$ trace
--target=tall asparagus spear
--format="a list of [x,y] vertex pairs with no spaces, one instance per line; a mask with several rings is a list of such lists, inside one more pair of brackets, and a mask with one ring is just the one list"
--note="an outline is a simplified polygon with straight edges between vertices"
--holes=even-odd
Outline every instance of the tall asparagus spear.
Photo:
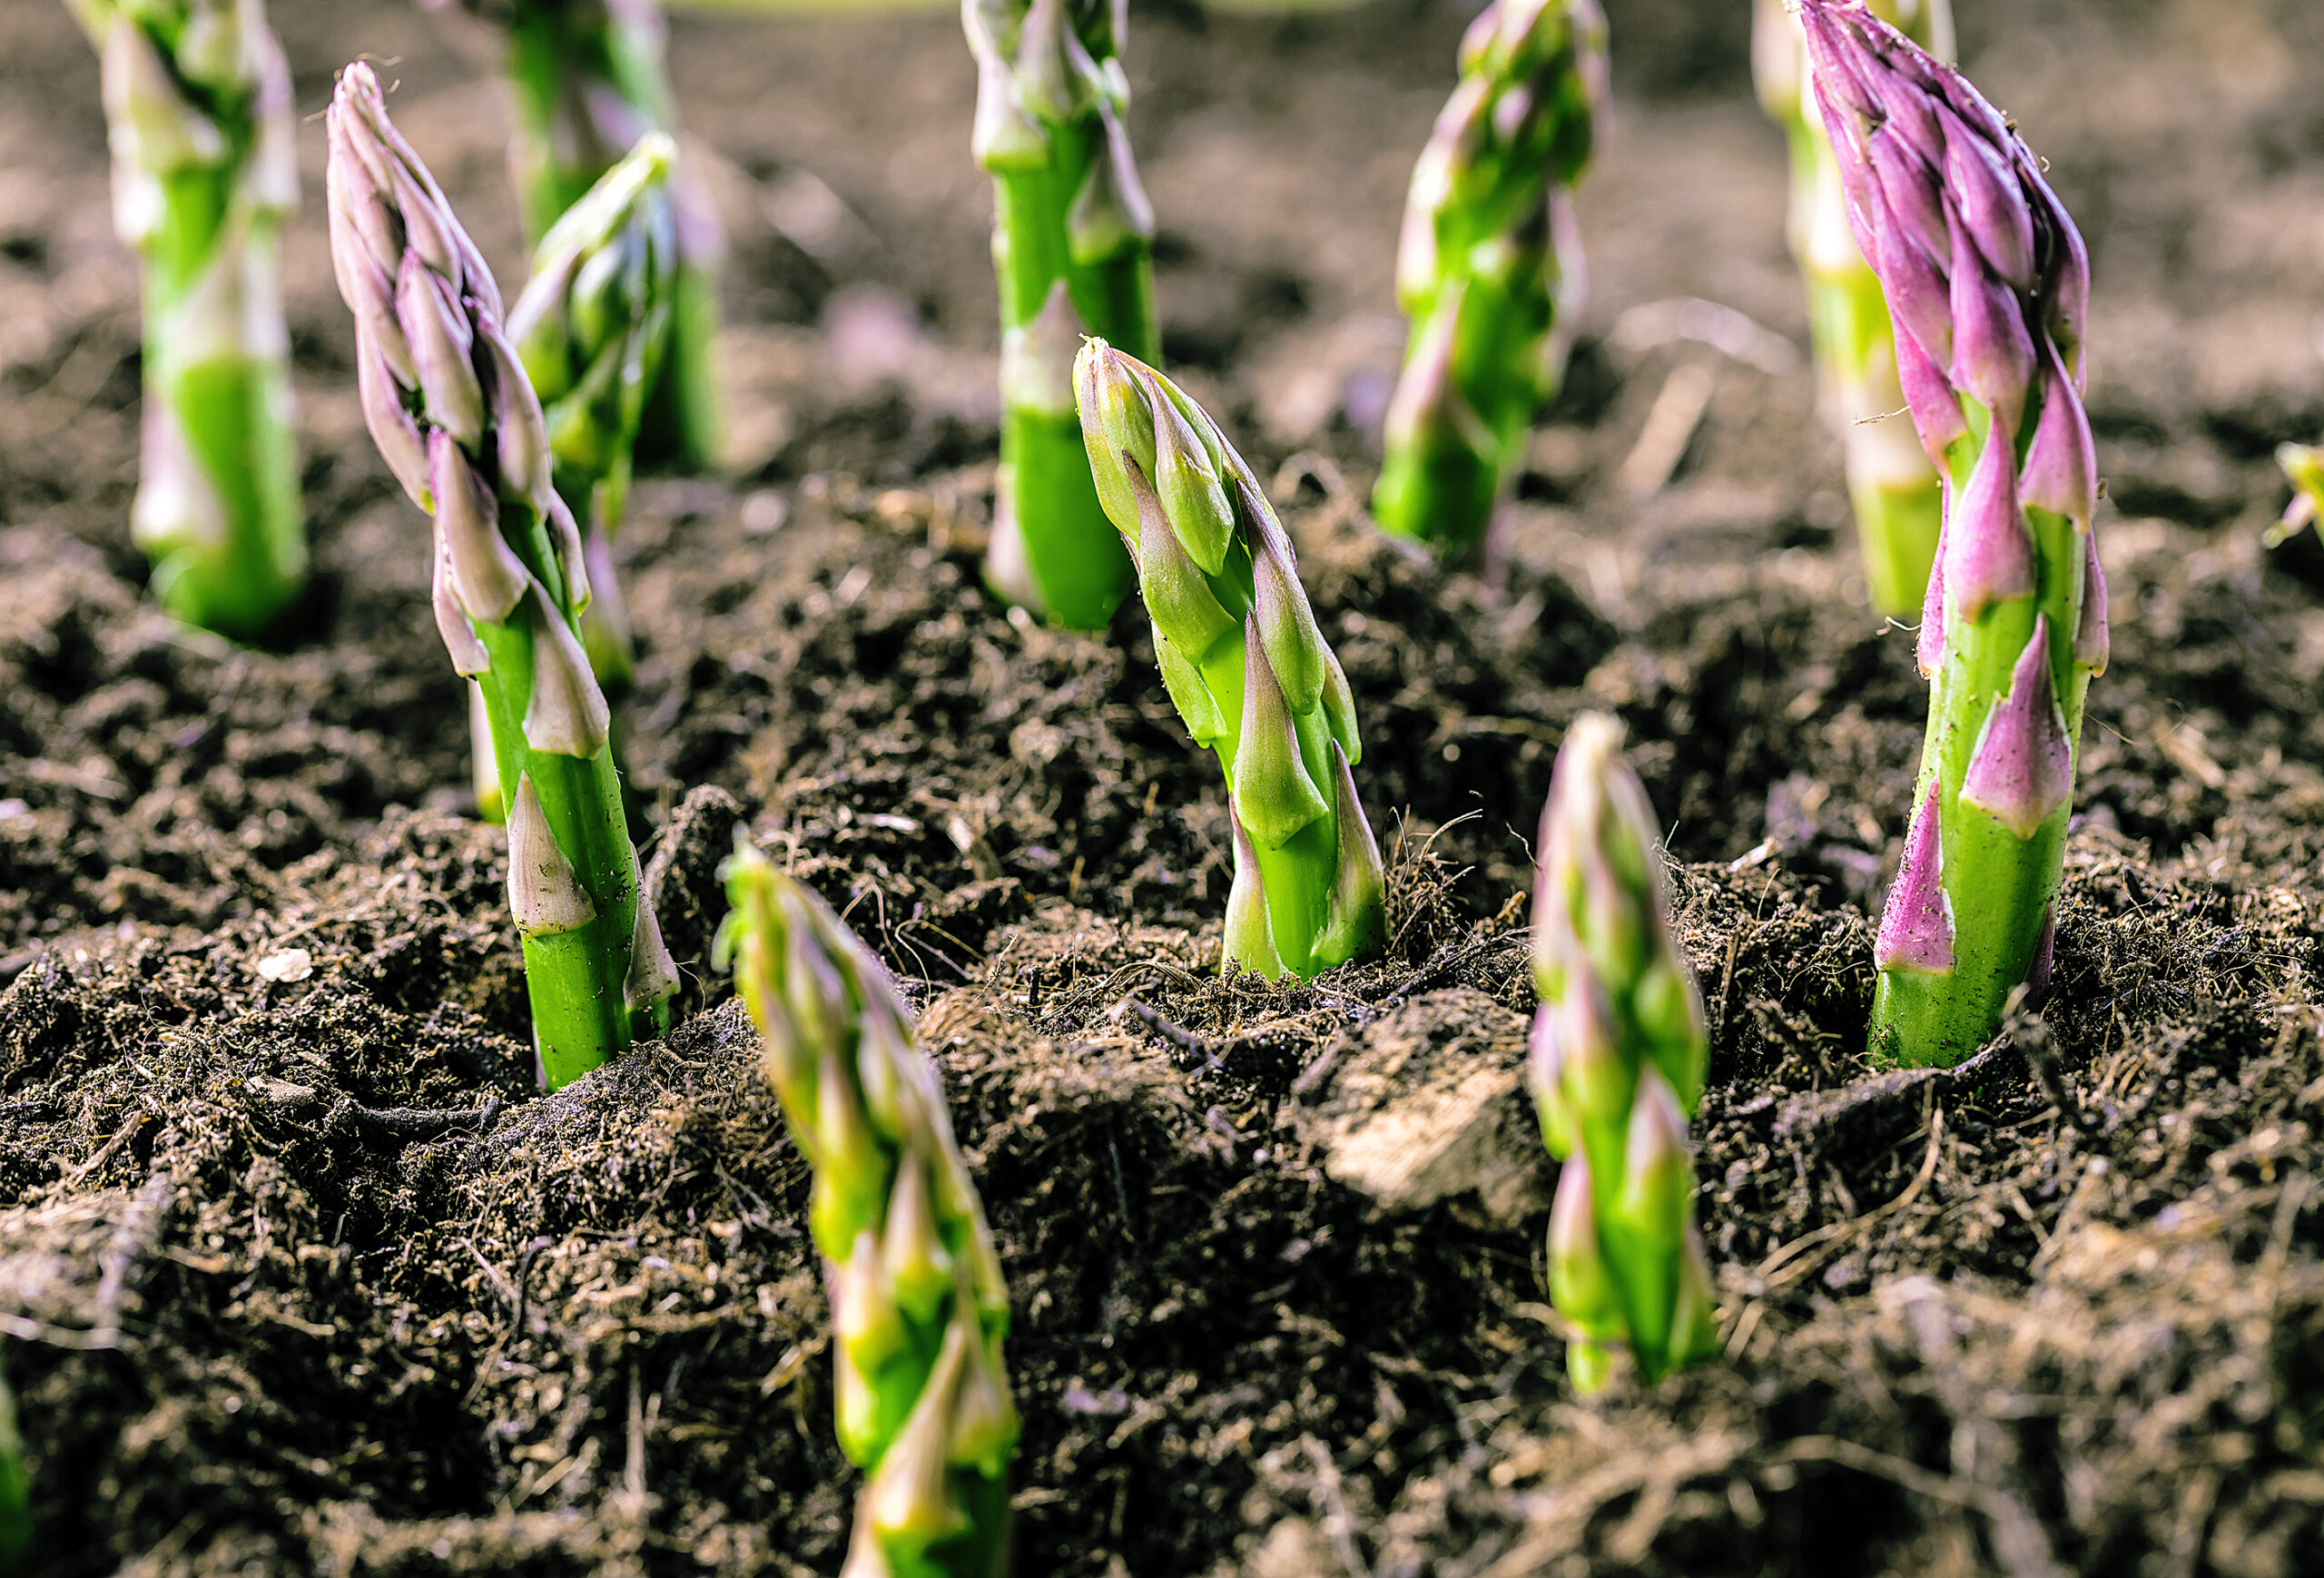
[[294,417],[275,245],[280,222],[297,203],[290,76],[259,0],[71,0],[74,14],[99,49],[112,158],[115,229],[145,261],[142,480],[132,514],[133,536],[153,561],[153,590],[178,617],[241,638],[262,635],[301,591],[308,562],[295,456]]
[[1124,128],[1128,92],[1118,55],[1128,0],[962,0],[964,27],[980,74],[973,151],[994,178],[996,213],[993,250],[1001,308],[1002,457],[986,578],[999,595],[1068,628],[1102,629],[1135,582],[1135,571],[1099,506],[1076,423],[1071,382],[1073,360],[1085,333],[1106,338],[1147,361],[1159,358],[1150,262],[1154,222]]
[[844,1578],[996,1578],[1007,1569],[1008,1474],[1019,1429],[1001,1356],[1009,1299],[982,1209],[955,1140],[939,1070],[913,1040],[911,1014],[881,965],[822,901],[740,840],[725,873],[731,907],[716,952],[731,963],[763,1043],[766,1067],[792,1136],[814,1172],[809,1215],[833,1311],[839,1444],[867,1474]]
[[580,535],[553,485],[549,439],[537,399],[500,325],[501,300],[494,281],[429,172],[389,122],[375,74],[360,62],[342,71],[329,114],[328,183],[332,255],[340,290],[357,320],[359,393],[374,442],[414,500],[434,516],[435,616],[457,671],[481,682],[499,784],[516,785],[508,807],[511,910],[521,935],[542,1078],[554,1090],[665,1027],[676,978],[650,905],[640,902],[638,861],[628,836],[607,737],[609,711],[574,628],[590,597]]
[[1403,371],[1387,416],[1386,454],[1373,506],[1383,528],[1461,558],[1479,551],[1497,505],[1521,462],[1533,416],[1562,380],[1571,321],[1583,282],[1583,261],[1571,192],[1590,155],[1605,93],[1604,22],[1596,0],[1497,0],[1472,22],[1460,47],[1461,81],[1438,119],[1414,171],[1397,259],[1397,291],[1413,325]]
[[1894,318],[1902,385],[1925,451],[1950,477],[1947,514],[1918,634],[1919,666],[1934,679],[1929,722],[1902,868],[1884,912],[1875,954],[1881,974],[1870,1033],[1875,1053],[1919,1064],[1953,1064],[1993,1033],[2012,988],[2046,974],[2084,696],[2108,656],[2105,592],[2093,538],[2094,449],[2082,399],[2089,261],[2081,237],[2025,145],[1973,85],[1853,0],[1802,0],[1815,80],[1858,244],[1879,275]]
[[[437,9],[454,4],[504,25],[509,43],[508,74],[517,104],[517,131],[510,155],[528,234],[539,241],[648,132],[675,133],[676,118],[665,72],[666,26],[655,0],[422,0]],[[638,439],[645,458],[708,468],[718,459],[724,422],[715,352],[719,321],[717,292],[725,242],[715,213],[701,186],[680,166],[670,184],[676,260],[669,350],[649,392]]]
[[1642,786],[1620,754],[1621,725],[1603,715],[1585,714],[1572,724],[1559,754],[1541,826],[1533,962],[1540,1004],[1532,1029],[1529,1073],[1545,1142],[1562,1165],[1551,1218],[1549,1257],[1552,1301],[1581,1332],[1568,1346],[1569,1371],[1578,1391],[1597,1391],[1613,1377],[1618,1352],[1626,1348],[1646,1381],[1713,1356],[1718,1346],[1707,1257],[1693,1219],[1694,1181],[1686,1127],[1702,1091],[1709,1051],[1699,993],[1668,930],[1669,902],[1653,815]]
[[[1849,487],[1874,605],[1882,615],[1910,618],[1922,606],[1941,528],[1941,478],[1903,419],[1906,403],[1898,378],[1894,334],[1880,282],[1851,236],[1841,180],[1820,116],[1802,91],[1807,74],[1805,37],[1792,0],[1757,0],[1753,58],[1760,101],[1788,135],[1793,179],[1789,233],[1791,247],[1807,281],[1814,340],[1827,414],[1844,444]],[[1950,0],[1876,0],[1872,9],[1941,60],[1954,53]]]
[[1376,844],[1355,793],[1351,768],[1362,756],[1352,694],[1336,658],[1324,640],[1297,576],[1291,543],[1253,474],[1205,412],[1163,375],[1095,339],[1080,350],[1073,380],[1097,492],[1135,559],[1166,688],[1197,745],[1213,749],[1226,774],[1236,863],[1226,922],[1225,961],[1268,976],[1307,976],[1377,950],[1383,939],[1384,879]]

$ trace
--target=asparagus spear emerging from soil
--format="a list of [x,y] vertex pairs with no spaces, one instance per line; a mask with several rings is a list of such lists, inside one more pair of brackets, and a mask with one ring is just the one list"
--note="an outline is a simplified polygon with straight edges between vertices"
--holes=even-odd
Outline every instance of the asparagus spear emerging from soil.
[[2028,149],[1974,87],[1852,0],[1803,0],[1815,79],[1857,242],[1880,276],[1894,319],[1902,385],[1925,449],[1949,478],[1947,516],[1918,632],[1919,666],[1934,679],[1929,724],[1900,874],[1888,898],[1875,951],[1881,974],[1870,1034],[1874,1054],[1919,1064],[1954,1064],[1994,1031],[2011,988],[2045,976],[2085,693],[2108,655],[2105,591],[2092,531],[2095,454],[2082,397],[2089,261],[2082,240]]
[[1001,305],[1002,456],[986,577],[998,595],[1065,627],[1102,630],[1135,582],[1135,571],[1099,505],[1074,418],[1072,360],[1085,333],[1102,337],[1150,361],[1158,357],[1150,260],[1154,224],[1124,127],[1128,91],[1118,58],[1127,0],[963,0],[963,25],[980,73],[974,153],[994,178],[996,211],[993,251]]
[[1098,494],[1136,562],[1164,681],[1196,743],[1215,750],[1227,779],[1236,869],[1227,907],[1225,961],[1274,979],[1287,973],[1305,977],[1377,950],[1384,935],[1384,873],[1376,844],[1355,793],[1351,769],[1362,754],[1352,695],[1337,659],[1324,640],[1297,576],[1291,543],[1250,469],[1204,411],[1163,375],[1095,339],[1080,350],[1073,382]]
[[1604,23],[1596,0],[1497,0],[1472,23],[1460,49],[1461,82],[1436,123],[1413,173],[1397,260],[1397,291],[1413,326],[1403,372],[1387,416],[1386,457],[1373,502],[1375,517],[1387,531],[1431,544],[1452,558],[1480,550],[1496,506],[1521,463],[1533,416],[1562,379],[1571,321],[1584,280],[1571,191],[1590,156],[1605,90]]
[[617,696],[635,680],[631,635],[613,570],[609,544],[624,516],[642,414],[669,342],[675,281],[675,225],[667,182],[676,149],[666,134],[652,131],[552,226],[535,254],[535,273],[511,311],[507,330],[544,408],[558,492],[584,527],[585,557],[594,597],[580,623],[583,641],[602,685]]
[[549,438],[537,399],[501,327],[497,286],[427,168],[389,122],[375,74],[360,62],[341,73],[330,113],[328,181],[332,257],[340,288],[357,321],[359,387],[366,419],[384,458],[416,502],[434,515],[435,616],[457,671],[481,682],[499,784],[509,785],[510,904],[522,941],[542,1078],[554,1090],[665,1027],[676,974],[640,884],[608,743],[609,711],[575,630],[590,597],[580,535],[553,485]]
[[850,1459],[866,1470],[846,1578],[997,1578],[1008,1558],[1008,1471],[1019,1429],[1000,1352],[1009,1307],[990,1235],[954,1137],[939,1070],[913,1040],[911,1014],[883,967],[820,899],[741,840],[724,873],[731,908],[716,949],[732,968],[762,1040],[767,1070],[793,1140],[813,1171],[809,1218],[832,1306],[839,1442]]
[[[675,133],[676,120],[665,65],[666,25],[655,0],[511,0],[489,6],[482,0],[422,0],[437,9],[454,4],[500,21],[509,40],[508,72],[517,108],[511,159],[527,233],[545,245],[550,229],[649,133]],[[725,242],[707,194],[679,167],[669,182],[676,264],[668,352],[650,386],[637,444],[644,459],[707,468],[718,461],[723,423],[715,346],[718,330],[718,280]]]
[[2294,488],[2294,494],[2278,525],[2267,535],[2267,545],[2272,547],[2310,523],[2319,523],[2319,508],[2324,506],[2324,449],[2288,442],[2280,446],[2275,453],[2280,465]]
[[0,1578],[22,1571],[31,1548],[32,1515],[29,1482],[22,1460],[22,1448],[13,1398],[5,1380],[0,1380]]
[[295,455],[294,417],[275,247],[278,226],[298,199],[291,85],[281,51],[257,0],[71,0],[76,15],[99,49],[112,158],[114,222],[121,238],[145,260],[142,480],[132,514],[133,537],[153,559],[158,599],[179,617],[243,639],[263,634],[300,594],[308,567]]
[[[1788,136],[1793,180],[1789,234],[1792,250],[1807,281],[1813,334],[1827,415],[1844,444],[1848,481],[1874,606],[1881,614],[1907,619],[1920,609],[1936,550],[1942,518],[1942,482],[1906,424],[1892,327],[1880,284],[1850,232],[1845,193],[1821,118],[1803,90],[1807,78],[1806,40],[1792,0],[1757,0],[1753,58],[1760,101]],[[1875,0],[1873,10],[1940,60],[1954,54],[1950,0]]]
[[1620,754],[1621,725],[1603,715],[1585,714],[1571,725],[1558,757],[1541,826],[1533,962],[1540,1006],[1532,1027],[1529,1072],[1545,1143],[1562,1164],[1549,1229],[1549,1272],[1553,1302],[1581,1333],[1568,1346],[1569,1371],[1578,1391],[1598,1391],[1614,1376],[1616,1354],[1626,1347],[1646,1381],[1713,1356],[1718,1346],[1707,1257],[1693,1218],[1694,1179],[1686,1129],[1704,1083],[1709,1050],[1699,993],[1669,936],[1665,881],[1653,816],[1642,786]]

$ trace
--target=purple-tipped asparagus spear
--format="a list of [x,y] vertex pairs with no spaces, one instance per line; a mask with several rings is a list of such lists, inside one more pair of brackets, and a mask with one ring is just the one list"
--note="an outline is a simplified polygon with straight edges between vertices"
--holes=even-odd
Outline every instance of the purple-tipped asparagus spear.
[[509,789],[510,904],[522,941],[543,1079],[559,1086],[666,1026],[676,978],[649,904],[644,903],[608,743],[609,711],[575,630],[589,597],[579,533],[553,486],[551,451],[540,404],[500,325],[502,301],[490,273],[426,166],[391,124],[372,68],[359,62],[342,72],[329,114],[327,180],[332,258],[340,290],[357,320],[359,390],[367,423],[384,458],[413,499],[434,516],[435,616],[457,671],[480,683],[500,784]]
[[2089,261],[2082,239],[2027,147],[1962,74],[1933,59],[1856,0],[1800,0],[1818,97],[1842,179],[1855,238],[1879,276],[1896,322],[1899,377],[1921,441],[1947,483],[1945,523],[1924,609],[1917,656],[1933,685],[1930,718],[1904,865],[1885,912],[1875,954],[1882,973],[1870,1035],[1875,1052],[1918,1064],[1952,1064],[1993,1033],[2011,988],[2045,971],[2084,695],[2107,658],[2104,588],[2090,527],[2096,489],[2093,447],[2082,398]]

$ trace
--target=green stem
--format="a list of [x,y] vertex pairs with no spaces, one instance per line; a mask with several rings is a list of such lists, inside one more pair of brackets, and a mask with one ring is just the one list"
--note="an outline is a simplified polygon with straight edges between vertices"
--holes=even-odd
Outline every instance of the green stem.
[[[162,223],[146,243],[143,377],[147,412],[146,494],[141,499],[136,536],[154,562],[153,588],[160,602],[179,618],[245,640],[262,636],[297,598],[305,582],[307,554],[296,465],[295,411],[284,345],[252,348],[247,330],[268,317],[281,321],[272,222],[231,211],[239,163],[189,173],[162,181]],[[187,498],[189,490],[205,491],[217,508],[212,528],[196,528],[186,509],[170,508],[167,498]],[[157,443],[182,448],[174,458],[154,453]]]
[[994,255],[1004,335],[1021,332],[1029,353],[1063,359],[1004,389],[1000,495],[989,575],[1001,594],[1069,628],[1102,629],[1136,584],[1136,567],[1098,500],[1072,401],[1031,403],[1025,385],[1069,391],[1072,358],[1079,344],[1039,347],[1030,334],[1061,279],[1083,330],[1148,362],[1159,358],[1148,242],[1133,236],[1108,258],[1087,263],[1074,261],[1067,239],[1067,214],[1102,143],[1101,122],[1094,112],[1073,123],[1049,125],[1050,158],[1041,166],[996,174]]
[[[2010,691],[2014,668],[2032,636],[2037,616],[2046,616],[2052,683],[2077,759],[2089,673],[2073,659],[2073,642],[2083,595],[2083,550],[2072,520],[2032,508],[2025,512],[2034,538],[2035,596],[1996,601],[1975,617],[1948,626],[1943,661],[1934,678],[1928,729],[1915,789],[1916,807],[1937,781],[1942,882],[1952,912],[1954,967],[1944,973],[1887,969],[1880,976],[1867,1044],[1875,1057],[1925,1066],[1952,1066],[1973,1053],[1998,1028],[2010,992],[2028,977],[2062,874],[2063,851],[2073,799],[2070,792],[2031,838],[2021,839],[1985,812],[1961,802],[1959,792],[1988,714]],[[1981,443],[1974,431],[1954,446],[1951,457],[1956,495],[1965,486]],[[1974,430],[1987,427],[1985,413],[1964,399]],[[2027,416],[2023,432],[2032,434],[2037,413]]]
[[[475,624],[492,662],[480,680],[499,784],[513,784],[528,776],[541,804],[547,825],[596,913],[573,931],[527,936],[522,944],[537,1047],[545,1082],[553,1090],[628,1050],[638,1034],[657,1035],[667,1030],[667,1001],[656,1005],[650,1024],[634,1023],[625,1001],[640,894],[639,876],[610,744],[586,759],[533,750],[522,725],[530,701],[535,659],[530,605],[543,596],[537,587],[505,622]],[[503,510],[503,528],[518,544],[558,606],[543,610],[543,616],[571,621],[545,529],[529,508],[511,507]]]

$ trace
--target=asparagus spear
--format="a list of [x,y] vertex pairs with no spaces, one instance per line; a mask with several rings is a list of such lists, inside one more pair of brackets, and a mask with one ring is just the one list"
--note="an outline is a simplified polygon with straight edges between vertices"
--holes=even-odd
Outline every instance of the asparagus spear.
[[1374,516],[1387,531],[1432,545],[1451,558],[1480,552],[1494,511],[1521,462],[1533,416],[1560,383],[1585,274],[1571,192],[1590,156],[1605,94],[1604,21],[1596,0],[1497,0],[1472,23],[1460,49],[1461,81],[1438,119],[1414,170],[1397,258],[1397,291],[1413,325],[1404,369],[1387,416],[1385,460],[1373,500]]
[[[1814,340],[1827,415],[1844,443],[1847,474],[1874,607],[1884,615],[1907,619],[1921,607],[1936,549],[1943,508],[1939,476],[1903,419],[1906,403],[1898,378],[1893,330],[1879,282],[1850,233],[1840,175],[1820,118],[1801,91],[1807,73],[1805,36],[1790,0],[1757,0],[1753,60],[1761,102],[1788,136],[1793,178],[1789,239],[1807,283]],[[1954,35],[1949,0],[1875,0],[1874,10],[1941,60],[1952,57]]]
[[2267,545],[2271,547],[2319,518],[2319,506],[2324,506],[2324,449],[2286,442],[2279,447],[2275,454],[2279,463],[2295,490],[2280,521],[2267,536]]
[[507,330],[544,407],[558,493],[584,527],[586,566],[595,596],[582,617],[581,635],[599,680],[610,692],[623,693],[635,682],[631,635],[612,570],[609,544],[623,518],[643,411],[669,344],[675,280],[675,222],[667,184],[676,148],[666,133],[650,132],[550,227],[535,255],[533,276],[511,311]]
[[1124,34],[1127,0],[962,0],[964,27],[980,74],[973,151],[994,179],[996,212],[993,250],[1001,308],[1002,456],[986,578],[997,594],[1066,627],[1102,630],[1135,581],[1135,571],[1099,506],[1077,428],[1071,386],[1072,361],[1085,333],[1107,338],[1148,361],[1159,358],[1150,261],[1154,222],[1124,128],[1128,86],[1117,54]]
[[2092,530],[2095,453],[2082,396],[2089,261],[2082,239],[2030,151],[1974,86],[1853,0],[1802,0],[1815,80],[1858,244],[1879,275],[1895,321],[1901,381],[1923,446],[1949,478],[1947,512],[1917,639],[1920,668],[1934,679],[1929,722],[1902,868],[1883,915],[1875,954],[1881,972],[1870,1034],[1876,1054],[1919,1064],[1953,1064],[1993,1033],[2012,988],[2046,976],[2078,741],[2088,681],[2108,660],[2105,591]]
[[1622,725],[1605,715],[1585,714],[1572,724],[1558,755],[1541,827],[1533,962],[1540,1006],[1533,1024],[1528,1071],[1546,1145],[1562,1164],[1549,1229],[1549,1267],[1553,1301],[1581,1334],[1568,1345],[1569,1374],[1579,1391],[1597,1391],[1610,1380],[1624,1347],[1647,1382],[1713,1356],[1718,1342],[1705,1248],[1693,1221],[1694,1182],[1686,1127],[1703,1089],[1709,1052],[1699,995],[1668,930],[1669,902],[1651,807],[1621,752]]
[[1336,658],[1324,640],[1297,576],[1291,543],[1249,468],[1204,411],[1166,377],[1098,339],[1080,350],[1073,381],[1097,493],[1135,560],[1166,687],[1196,744],[1215,750],[1226,776],[1236,864],[1226,922],[1225,961],[1269,977],[1308,976],[1377,950],[1383,941],[1384,879],[1376,843],[1355,794],[1351,767],[1362,755],[1352,695]]
[[[487,6],[483,0],[422,0],[437,9],[456,3],[475,14],[490,14],[505,26],[509,46],[508,72],[518,111],[511,157],[527,233],[544,243],[551,228],[649,132],[675,133],[676,118],[665,72],[666,25],[655,0],[520,0]],[[717,283],[724,251],[724,237],[707,195],[681,165],[671,177],[670,194],[676,261],[669,349],[650,388],[637,447],[649,462],[674,459],[700,468],[714,465],[720,454],[723,419],[715,349],[719,323]]]
[[295,454],[294,417],[275,245],[277,229],[298,198],[289,70],[258,0],[70,0],[76,16],[99,50],[113,165],[113,212],[117,232],[145,261],[142,482],[132,512],[133,536],[153,560],[155,595],[177,617],[244,639],[262,635],[300,593],[308,566]]
[[838,1441],[865,1474],[846,1578],[993,1578],[1007,1566],[1008,1470],[1019,1431],[1001,1356],[1009,1301],[990,1232],[953,1134],[939,1070],[913,1039],[911,1013],[878,961],[820,899],[741,839],[724,873],[731,907],[716,951],[734,970],[790,1133],[814,1173],[808,1217],[833,1311]]
[[4,1379],[0,1379],[0,1576],[23,1572],[31,1549],[32,1514],[29,1481],[22,1459],[22,1446],[12,1395]]
[[542,1079],[553,1090],[628,1049],[635,1036],[665,1031],[676,977],[650,905],[640,902],[638,861],[627,833],[608,741],[609,709],[576,635],[576,620],[590,599],[580,535],[553,485],[549,438],[537,399],[500,325],[501,300],[494,281],[429,172],[389,122],[374,72],[359,62],[341,73],[330,112],[328,181],[332,259],[340,291],[357,320],[359,393],[374,441],[409,495],[434,516],[435,616],[457,671],[481,682],[499,784],[516,785],[508,806],[511,910],[521,935]]

